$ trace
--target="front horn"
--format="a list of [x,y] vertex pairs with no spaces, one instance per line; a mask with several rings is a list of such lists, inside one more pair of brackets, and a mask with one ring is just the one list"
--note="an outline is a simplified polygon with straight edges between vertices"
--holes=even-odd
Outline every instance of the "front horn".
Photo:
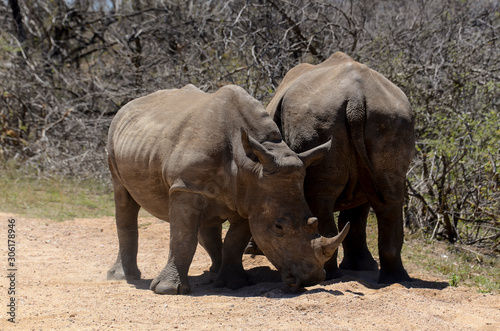
[[336,236],[331,238],[327,238],[322,236],[319,238],[313,239],[311,242],[313,248],[316,256],[323,264],[330,259],[345,238],[350,228],[350,223],[348,222],[344,227],[342,231]]

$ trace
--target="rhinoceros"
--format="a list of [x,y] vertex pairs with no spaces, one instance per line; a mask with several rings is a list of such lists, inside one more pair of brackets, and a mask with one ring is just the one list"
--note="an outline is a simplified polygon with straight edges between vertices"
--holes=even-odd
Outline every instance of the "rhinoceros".
[[[319,218],[319,233],[324,236],[336,235],[337,231],[334,220],[334,211],[340,211],[338,222],[340,227],[350,221],[352,227],[343,243],[344,257],[340,267],[344,269],[365,270],[377,270],[378,266],[366,246],[366,225],[370,205],[376,213],[378,227],[378,244],[380,263],[379,283],[390,283],[411,280],[402,265],[401,252],[403,241],[403,226],[402,211],[405,188],[405,175],[415,152],[414,119],[408,99],[401,90],[382,75],[341,52],[337,52],[319,65],[301,64],[291,69],[286,75],[266,109],[277,124],[286,143],[296,152],[305,151],[328,137],[333,136],[332,146],[327,155],[317,164],[308,168],[304,186],[306,199],[313,214]],[[325,266],[328,279],[339,275],[336,254]]]
[[[162,90],[129,102],[117,113],[110,126],[107,145],[109,166],[114,190],[119,251],[116,261],[108,272],[108,279],[138,279],[141,275],[137,262],[138,240],[138,212],[141,207],[156,217],[170,223],[170,250],[166,266],[152,282],[150,288],[159,294],[185,294],[190,292],[188,271],[199,240],[212,258],[212,271],[218,271],[216,285],[235,289],[250,284],[242,265],[242,255],[251,234],[267,257],[280,272],[289,291],[323,282],[325,275],[323,264],[330,259],[348,231],[348,227],[335,238],[320,237],[318,233],[318,222],[308,207],[303,194],[303,182],[307,166],[321,158],[329,149],[331,142],[327,141],[299,154],[294,153],[284,142],[277,127],[260,103],[238,86],[226,86],[214,93],[205,93],[190,84],[180,89]],[[221,238],[221,224],[228,219],[230,224],[222,247]]]

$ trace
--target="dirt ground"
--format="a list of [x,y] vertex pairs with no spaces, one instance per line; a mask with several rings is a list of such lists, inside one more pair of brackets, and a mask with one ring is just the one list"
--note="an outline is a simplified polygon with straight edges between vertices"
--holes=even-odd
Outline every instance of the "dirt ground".
[[155,294],[148,289],[149,284],[166,263],[168,248],[169,225],[153,218],[140,218],[139,266],[142,272],[142,280],[129,284],[124,281],[106,281],[106,271],[114,261],[117,250],[117,237],[113,218],[87,219],[59,222],[21,217],[0,213],[2,238],[7,238],[7,220],[15,216],[16,242],[15,325],[7,321],[9,281],[7,259],[7,239],[1,244],[2,274],[0,286],[2,314],[0,330],[51,330],[60,329],[93,330],[111,329],[124,330],[206,329],[267,330],[309,330],[500,330],[500,295],[479,293],[473,289],[462,287],[448,287],[446,280],[433,278],[407,265],[408,272],[415,280],[409,283],[380,287],[375,282],[376,274],[353,274],[309,288],[301,294],[284,294],[279,274],[264,257],[244,256],[244,265],[257,284],[239,290],[215,289],[211,281],[215,276],[206,271],[210,264],[208,254],[199,246],[190,269],[192,294],[185,296],[164,296]]

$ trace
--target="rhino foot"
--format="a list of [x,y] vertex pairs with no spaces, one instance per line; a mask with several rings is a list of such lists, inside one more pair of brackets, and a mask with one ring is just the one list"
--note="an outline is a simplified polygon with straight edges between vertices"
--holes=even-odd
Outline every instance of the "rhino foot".
[[213,263],[212,264],[209,270],[212,273],[218,273],[220,269],[220,262],[219,264]]
[[189,286],[185,286],[179,283],[166,280],[160,280],[157,276],[152,282],[150,286],[150,289],[156,293],[159,294],[173,295],[180,294],[189,294],[191,290]]
[[217,289],[218,288],[226,287],[232,290],[236,290],[246,286],[248,286],[252,285],[250,281],[246,279],[228,280],[224,280],[216,279],[214,285]]
[[412,281],[408,274],[404,269],[396,271],[385,271],[381,269],[377,283],[382,284],[392,284],[397,283],[408,282]]
[[337,266],[328,268],[327,269],[325,265],[326,277],[325,275],[325,280],[330,280],[334,279],[339,278],[343,275],[342,274],[338,268]]
[[252,284],[248,275],[243,269],[239,270],[233,270],[224,272],[220,272],[216,279],[214,283],[215,287],[221,288],[222,287],[226,287],[233,290],[236,290],[243,287],[252,285]]
[[361,259],[353,259],[346,257],[345,256],[343,260],[339,266],[342,269],[360,271],[377,271],[378,269],[378,265],[371,255]]
[[110,280],[125,280],[129,281],[133,280],[137,280],[141,278],[141,273],[139,269],[137,269],[130,271],[126,273],[125,272],[122,265],[120,264],[115,264],[108,270],[107,275],[107,279]]

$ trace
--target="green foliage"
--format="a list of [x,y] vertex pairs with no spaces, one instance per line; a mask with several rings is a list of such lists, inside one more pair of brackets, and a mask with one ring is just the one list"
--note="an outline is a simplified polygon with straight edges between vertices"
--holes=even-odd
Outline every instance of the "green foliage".
[[457,287],[459,282],[460,278],[458,275],[454,274],[452,274],[449,281],[450,286]]
[[[495,15],[483,16],[485,3],[465,1],[459,3],[446,1],[444,6],[432,8],[433,2],[426,7],[412,7],[421,15],[409,26],[402,16],[400,22],[388,22],[386,28],[393,31],[390,35],[382,28],[373,43],[363,50],[363,57],[392,81],[399,85],[408,96],[416,117],[417,155],[408,175],[409,194],[406,209],[407,225],[427,232],[432,239],[442,239],[498,249],[500,242],[500,148],[500,128],[498,104],[500,85],[496,71],[499,66],[498,46],[492,41],[498,34],[498,19]],[[371,54],[380,49],[384,62]],[[475,17],[485,18],[484,24],[477,24]],[[396,36],[411,35],[411,42],[407,39]]]
[[[18,46],[7,43],[5,39],[4,39],[2,35],[3,33],[0,32],[0,47],[1,51],[0,54],[8,53],[13,54],[22,51],[22,48]],[[5,58],[8,58],[6,55]],[[3,58],[1,57],[0,57],[1,60]]]

